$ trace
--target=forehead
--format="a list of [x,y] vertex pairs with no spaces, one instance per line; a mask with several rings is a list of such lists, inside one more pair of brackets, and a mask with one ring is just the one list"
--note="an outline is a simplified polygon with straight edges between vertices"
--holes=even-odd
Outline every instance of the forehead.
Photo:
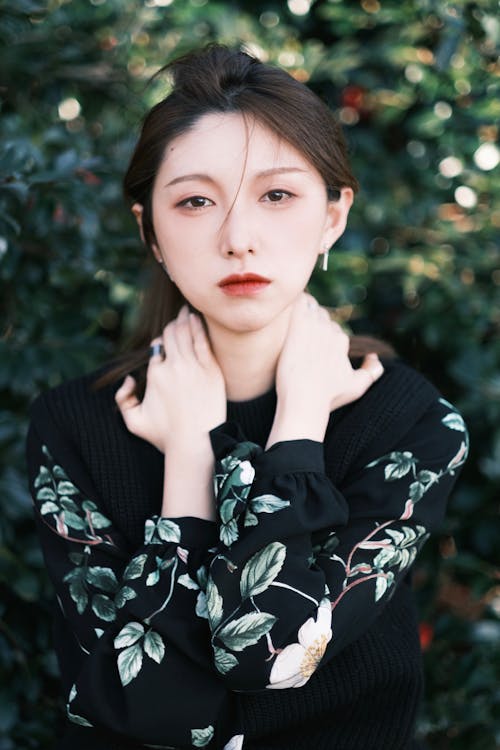
[[165,175],[196,166],[196,171],[223,172],[228,169],[233,174],[238,166],[248,172],[256,171],[293,164],[311,172],[315,171],[302,153],[266,126],[253,118],[237,113],[210,113],[199,118],[190,129],[170,142],[166,149],[160,169]]

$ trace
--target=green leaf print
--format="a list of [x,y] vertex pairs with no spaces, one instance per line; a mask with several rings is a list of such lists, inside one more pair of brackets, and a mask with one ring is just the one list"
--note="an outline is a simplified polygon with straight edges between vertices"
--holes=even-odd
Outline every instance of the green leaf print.
[[92,609],[97,617],[110,623],[116,619],[116,607],[114,602],[109,597],[102,594],[96,594],[92,600]]
[[79,510],[78,506],[71,498],[63,496],[59,498],[61,508],[72,513],[78,514]]
[[261,637],[269,632],[277,619],[274,615],[262,612],[255,612],[246,614],[239,618],[228,623],[217,635],[228,648],[234,651],[241,651],[251,645],[255,645]]
[[123,576],[124,580],[132,580],[138,578],[142,576],[146,560],[147,560],[147,554],[142,554],[133,558],[127,566],[124,571]]
[[63,511],[64,515],[64,521],[68,527],[78,530],[85,530],[87,525],[86,522],[75,513],[73,512]]
[[53,475],[56,479],[63,480],[69,480],[69,479],[66,473],[62,467],[58,465],[54,465],[53,469],[52,470]]
[[252,498],[249,504],[254,513],[272,513],[284,509],[290,505],[290,501],[283,499],[271,494],[267,494]]
[[462,417],[458,413],[452,412],[444,417],[441,422],[450,429],[462,432],[466,431],[465,423]]
[[245,565],[242,574],[240,585],[241,595],[243,599],[259,594],[266,590],[279,573],[284,563],[286,555],[286,546],[279,542],[273,542],[268,545],[251,557]]
[[214,735],[214,728],[210,725],[203,729],[191,729],[191,735],[192,745],[195,747],[204,747],[209,744],[212,739]]
[[41,466],[39,470],[38,474],[34,482],[34,488],[38,488],[46,484],[51,483],[52,479],[51,475],[49,471],[45,466]]
[[219,534],[221,542],[228,547],[232,545],[238,538],[238,529],[236,520],[232,519],[226,524],[221,525]]
[[247,527],[254,526],[258,525],[258,519],[256,515],[249,510],[246,510],[244,520],[244,526]]
[[116,576],[113,570],[109,568],[98,566],[92,566],[87,569],[86,578],[87,582],[108,593],[116,593],[119,586]]
[[177,523],[165,518],[157,518],[155,522],[151,519],[146,520],[145,529],[145,541],[148,543],[154,543],[171,542],[180,543],[181,537],[180,528]]
[[115,597],[115,604],[117,608],[122,608],[126,602],[131,600],[137,597],[137,594],[131,587],[123,586]]
[[135,644],[130,646],[120,653],[118,657],[118,668],[121,682],[124,687],[131,682],[139,673],[141,669],[143,660],[143,654],[141,646],[139,644]]
[[151,630],[146,633],[144,640],[144,649],[146,654],[157,663],[161,663],[165,653],[165,646],[160,634]]
[[114,640],[114,645],[116,649],[122,648],[135,644],[145,633],[144,627],[141,623],[135,622],[128,622],[121,630]]
[[89,520],[93,528],[98,529],[103,529],[109,527],[112,523],[104,515],[97,511],[90,512],[90,516]]
[[220,515],[221,521],[225,524],[229,523],[233,518],[233,512],[237,502],[237,497],[231,497],[233,498],[228,498],[222,502],[219,513]]
[[73,495],[78,494],[78,489],[74,485],[74,484],[67,480],[63,480],[58,483],[57,487],[57,491],[59,495]]
[[217,669],[221,674],[225,674],[239,664],[238,659],[234,655],[229,653],[223,649],[219,647],[214,647],[214,655],[215,665]]
[[200,618],[208,619],[208,612],[206,595],[203,591],[199,591],[197,598],[195,610],[197,616],[202,617]]
[[208,581],[206,594],[208,615],[212,627],[216,627],[221,621],[223,614],[223,601],[222,597],[219,593],[216,585],[210,578]]
[[390,571],[383,576],[379,576],[376,580],[375,600],[377,603],[385,593],[389,587],[393,584],[394,580],[394,574]]
[[83,614],[88,604],[88,595],[83,581],[83,577],[81,574],[80,577],[70,582],[69,590],[71,598],[76,605],[78,614]]
[[58,506],[52,501],[47,501],[41,505],[40,511],[42,515],[45,515],[49,513],[57,513],[59,510]]
[[182,575],[178,579],[178,583],[188,589],[195,590],[199,590],[199,586],[187,573]]
[[48,487],[43,487],[36,493],[37,500],[44,500],[57,501],[57,496],[55,491]]
[[73,723],[81,726],[90,727],[94,726],[85,718],[78,715],[74,714],[68,709],[67,714],[68,719]]
[[393,462],[389,464],[385,467],[384,475],[386,481],[393,481],[403,477],[410,472],[412,468],[414,468],[417,462],[412,453],[408,451],[391,453],[389,457]]

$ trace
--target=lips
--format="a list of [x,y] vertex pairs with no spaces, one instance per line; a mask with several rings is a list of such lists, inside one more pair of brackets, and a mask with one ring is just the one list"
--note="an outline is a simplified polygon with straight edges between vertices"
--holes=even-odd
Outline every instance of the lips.
[[271,283],[270,279],[251,273],[244,274],[233,274],[223,279],[219,282],[219,286],[225,294],[232,296],[245,296],[255,294],[267,287]]

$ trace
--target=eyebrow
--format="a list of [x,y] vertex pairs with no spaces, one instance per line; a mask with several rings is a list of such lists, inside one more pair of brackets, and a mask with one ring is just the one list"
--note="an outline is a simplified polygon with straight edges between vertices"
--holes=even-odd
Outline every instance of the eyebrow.
[[[271,176],[296,172],[297,173],[304,173],[308,171],[298,166],[284,166],[282,167],[272,168],[255,173],[254,178],[261,178]],[[164,186],[169,187],[182,182],[198,180],[201,181],[213,183],[216,181],[213,178],[206,174],[200,173],[191,173],[193,174],[181,175],[173,179]]]

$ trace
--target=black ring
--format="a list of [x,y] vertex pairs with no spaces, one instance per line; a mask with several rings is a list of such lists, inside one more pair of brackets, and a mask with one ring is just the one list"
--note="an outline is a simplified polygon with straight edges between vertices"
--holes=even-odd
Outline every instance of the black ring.
[[149,356],[150,358],[154,356],[160,355],[160,356],[164,357],[165,353],[163,344],[161,343],[155,343],[150,346],[149,351]]

